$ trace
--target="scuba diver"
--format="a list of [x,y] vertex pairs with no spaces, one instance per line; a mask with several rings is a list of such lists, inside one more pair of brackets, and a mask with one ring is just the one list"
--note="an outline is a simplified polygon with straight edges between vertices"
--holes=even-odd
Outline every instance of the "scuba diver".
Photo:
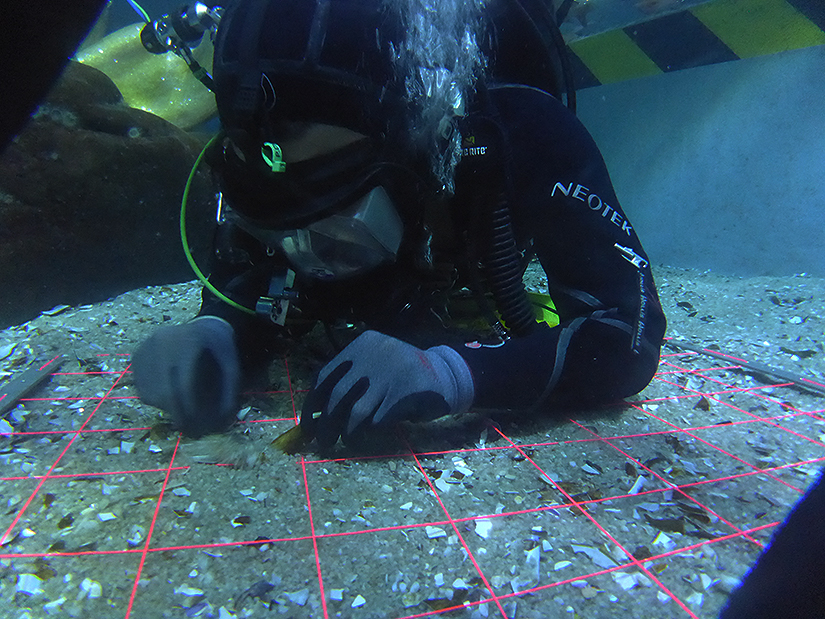
[[[647,257],[618,201],[597,145],[570,109],[573,93],[554,17],[541,0],[444,1],[435,12],[418,0],[236,0],[218,14],[212,81],[222,128],[204,156],[221,182],[212,270],[198,316],[187,324],[161,327],[134,352],[132,370],[141,400],[169,413],[180,430],[193,437],[224,430],[236,419],[242,378],[269,360],[282,341],[301,337],[315,325],[356,325],[361,332],[323,367],[303,406],[301,424],[325,451],[370,429],[482,409],[523,409],[538,413],[609,404],[642,391],[655,374],[666,324]],[[528,294],[521,278],[534,257],[547,275],[548,295]]]
[[[141,397],[171,414],[182,431],[194,436],[225,429],[235,418],[242,374],[265,362],[271,349],[319,322],[359,321],[374,328],[358,337],[324,367],[305,405],[302,423],[315,427],[323,447],[366,427],[484,407],[527,408],[550,413],[563,407],[607,403],[642,390],[654,373],[665,325],[647,259],[614,194],[601,156],[583,126],[559,101],[572,98],[557,37],[540,0],[489,0],[476,25],[468,14],[442,13],[442,29],[416,18],[414,2],[404,14],[399,0],[238,0],[221,19],[214,73],[223,131],[209,159],[221,178],[224,203],[217,230],[211,281],[217,288],[205,288],[200,316],[187,324],[160,328],[134,354],[132,367]],[[825,477],[821,477],[798,503],[720,614],[721,619],[825,618],[825,525]],[[107,1],[37,1],[6,6],[7,28],[6,82],[17,86],[0,98],[0,149],[19,131]],[[183,37],[176,41],[162,21],[144,44],[179,52],[205,82],[211,80],[187,56],[186,41],[197,41],[220,13],[198,2],[172,19]],[[536,322],[521,284],[524,264],[535,255],[547,274],[549,297],[538,298],[543,322]],[[463,303],[489,322],[487,337],[470,337],[450,323]],[[477,41],[444,28],[452,21]],[[242,303],[226,304],[218,288]],[[411,342],[430,338],[433,345],[423,349]]]

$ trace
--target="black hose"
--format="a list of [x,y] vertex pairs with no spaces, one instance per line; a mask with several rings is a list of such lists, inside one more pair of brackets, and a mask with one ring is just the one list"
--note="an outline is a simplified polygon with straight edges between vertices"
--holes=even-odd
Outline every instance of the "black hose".
[[[502,129],[497,120],[497,113],[490,97],[484,78],[476,83],[476,99],[474,103],[479,111],[466,117],[460,130],[465,137],[474,136],[489,149],[486,157],[467,157],[460,165],[456,187],[469,189],[466,194],[459,190],[456,197],[461,204],[468,224],[474,227],[468,238],[471,270],[477,272],[479,260],[483,269],[487,288],[492,295],[495,306],[509,333],[518,336],[527,335],[536,325],[535,315],[523,284],[524,262],[513,230],[508,198],[513,193],[509,176],[513,159]],[[479,305],[485,315],[491,313],[484,299]],[[497,320],[490,324],[500,334],[501,327]]]
[[512,226],[509,207],[505,196],[502,192],[494,201],[490,201],[491,207],[486,214],[489,237],[489,248],[483,258],[483,263],[488,284],[498,310],[507,329],[517,336],[523,336],[532,331],[536,324],[535,315],[524,288],[521,255],[518,248]]

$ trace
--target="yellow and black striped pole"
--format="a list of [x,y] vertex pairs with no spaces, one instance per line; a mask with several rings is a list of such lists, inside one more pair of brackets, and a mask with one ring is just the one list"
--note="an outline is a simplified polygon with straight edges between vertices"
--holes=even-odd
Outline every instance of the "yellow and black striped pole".
[[662,16],[649,21],[573,41],[570,45],[578,89],[705,65],[825,44],[825,2],[821,0],[714,0],[680,12]]

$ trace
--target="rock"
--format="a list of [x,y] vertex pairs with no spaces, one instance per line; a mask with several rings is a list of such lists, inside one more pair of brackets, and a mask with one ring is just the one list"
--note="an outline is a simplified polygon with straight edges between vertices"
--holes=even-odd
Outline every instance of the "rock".
[[[182,252],[179,231],[180,199],[189,171],[207,138],[190,134],[152,114],[126,106],[112,81],[95,69],[72,61],[55,87],[35,113],[28,126],[0,156],[0,298],[0,328],[27,320],[56,305],[94,303],[136,287],[189,280],[194,277]],[[206,261],[211,234],[215,190],[205,167],[194,179],[188,209],[188,238],[200,265]]]

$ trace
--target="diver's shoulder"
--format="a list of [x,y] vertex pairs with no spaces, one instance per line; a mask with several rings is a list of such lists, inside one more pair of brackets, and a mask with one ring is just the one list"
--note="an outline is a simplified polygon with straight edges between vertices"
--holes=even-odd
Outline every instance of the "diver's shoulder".
[[542,102],[548,105],[555,106],[557,105],[564,106],[556,97],[546,91],[536,87],[522,84],[508,83],[493,83],[488,86],[488,90],[492,99],[524,100],[532,102]]
[[489,86],[490,98],[501,116],[522,116],[526,115],[533,118],[550,117],[556,118],[572,116],[572,114],[561,101],[546,91],[535,87],[521,84],[498,83]]

